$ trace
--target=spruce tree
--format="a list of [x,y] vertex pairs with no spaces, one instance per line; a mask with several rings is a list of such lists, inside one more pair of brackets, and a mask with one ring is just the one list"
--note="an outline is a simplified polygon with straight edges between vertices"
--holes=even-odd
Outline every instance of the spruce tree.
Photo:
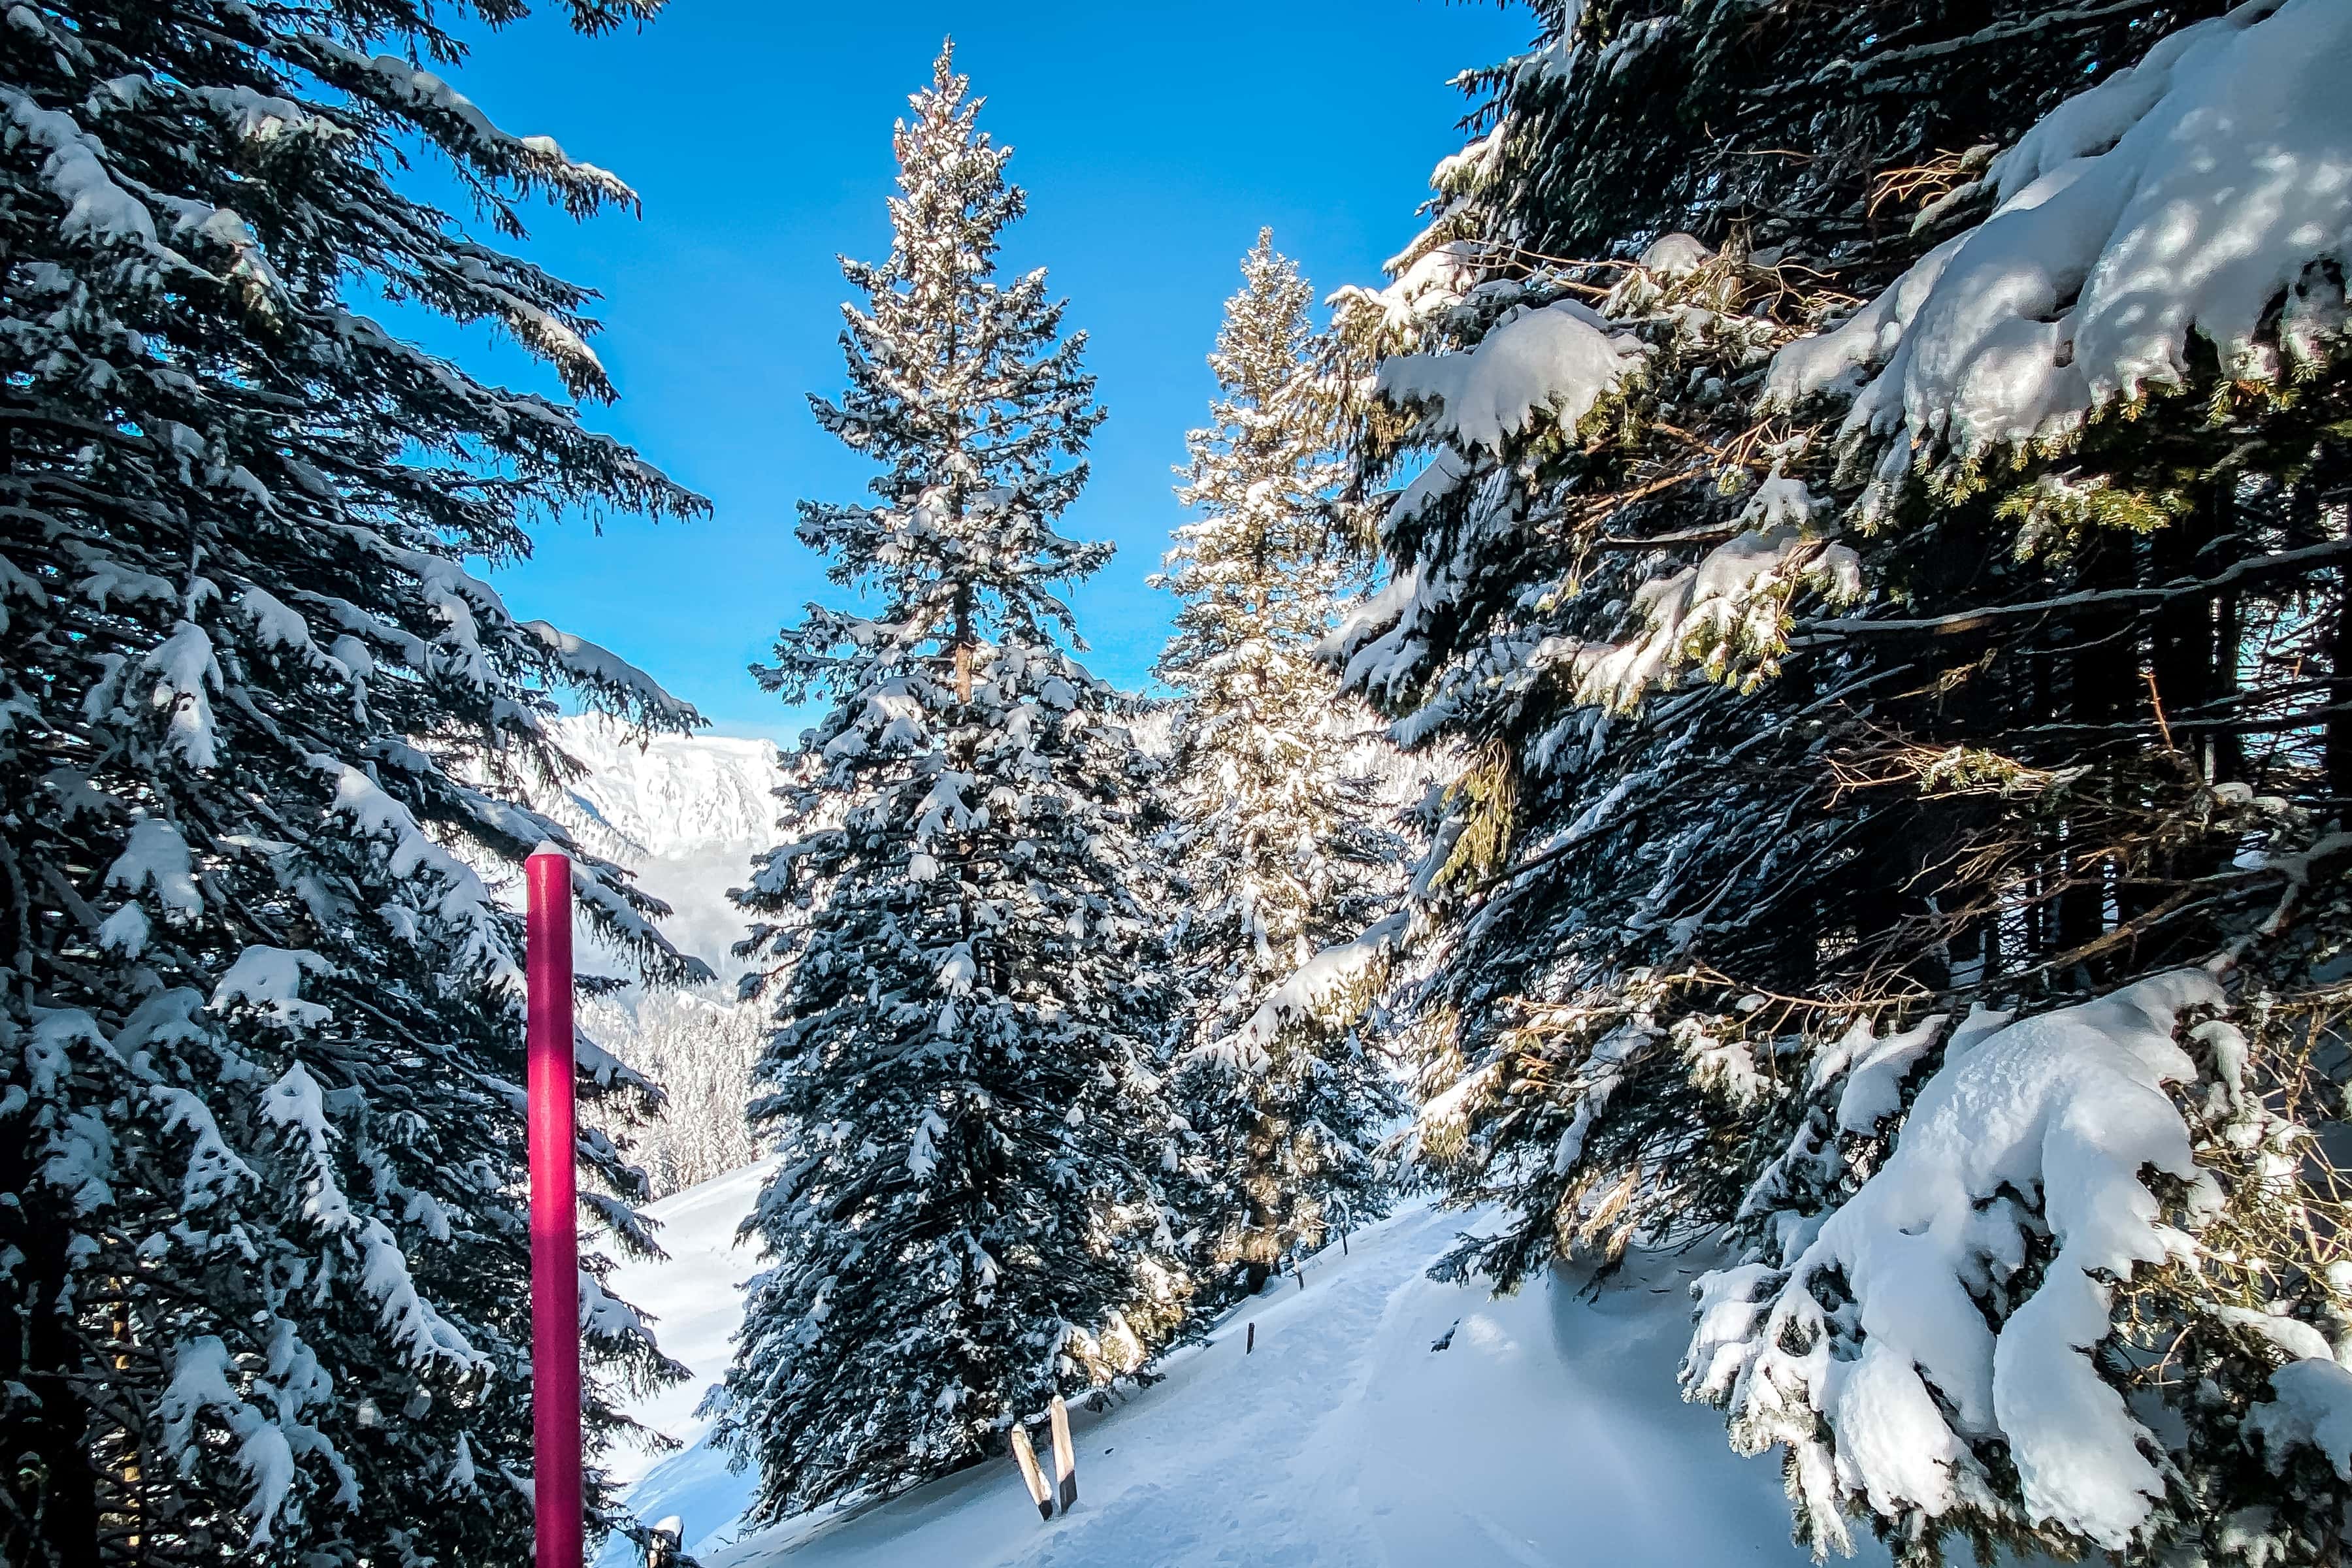
[[880,465],[871,505],[804,501],[798,533],[859,598],[854,609],[810,608],[760,679],[793,700],[824,699],[784,795],[794,838],[763,856],[740,902],[764,918],[741,951],[758,964],[746,991],[773,997],[775,1030],[756,1070],[752,1125],[779,1163],[746,1226],[772,1258],[749,1291],[724,1428],[761,1467],[761,1519],[849,1493],[886,1493],[971,1459],[1049,1404],[1141,1371],[1182,1314],[1181,1275],[1160,1260],[1167,1238],[1155,1184],[1170,1129],[1152,1065],[1167,1012],[1151,858],[1138,825],[1149,795],[1114,692],[1065,649],[1075,628],[1053,585],[1097,570],[1109,551],[1055,531],[1087,476],[1080,454],[1103,415],[1042,270],[998,281],[1000,238],[1025,205],[945,49],[894,137],[900,169],[888,258],[844,267],[866,302],[845,308],[849,390],[838,403],[812,398],[820,423]]
[[[622,660],[508,606],[460,562],[526,552],[525,523],[571,509],[678,515],[701,505],[559,400],[488,386],[360,313],[378,290],[460,321],[488,321],[551,364],[576,397],[612,395],[587,337],[586,295],[402,192],[392,175],[419,152],[444,161],[498,235],[519,238],[526,201],[543,196],[577,217],[635,201],[614,176],[499,128],[425,63],[460,58],[444,12],[393,1],[255,7],[195,0],[66,0],[12,10],[0,35],[0,258],[6,331],[0,334],[0,798],[5,941],[0,1016],[0,1560],[26,1568],[120,1563],[520,1563],[530,1556],[530,1418],[519,925],[486,880],[562,830],[477,781],[565,769],[544,725],[561,691],[665,729],[698,721]],[[614,1432],[615,1384],[672,1374],[641,1322],[586,1281],[593,1440]],[[656,978],[694,978],[617,869],[583,855],[574,879],[592,916]],[[590,1135],[580,1151],[593,1223],[635,1249],[651,1246],[629,1205],[643,1184],[611,1142]],[[651,1099],[653,1088],[583,1044],[584,1091]],[[650,4],[574,5],[585,30],[647,16]]]
[[[2326,4],[1781,7],[1641,0],[1551,7],[1536,50],[1487,74],[1477,142],[1441,168],[1434,220],[1386,289],[1351,292],[1342,314],[1364,372],[1352,436],[1361,482],[1396,481],[1377,531],[1393,585],[1341,633],[1349,676],[1416,739],[1472,755],[1419,882],[1434,971],[1418,1006],[1428,1102],[1415,1142],[1456,1202],[1497,1212],[1446,1266],[1514,1287],[1567,1254],[1613,1263],[1636,1246],[1728,1240],[1739,1264],[1705,1278],[1685,1391],[1724,1405],[1743,1449],[1782,1446],[1801,1531],[1821,1547],[1849,1543],[1851,1515],[1923,1563],[1969,1540],[2131,1561],[2328,1562],[2342,1554],[2343,1479],[2318,1433],[2352,1389],[2326,1350],[2352,1326],[2323,1159],[2300,1126],[2341,1092],[2342,1068],[2308,1046],[2341,1028],[2343,714],[2345,635],[2344,242],[2336,225],[2273,226],[2273,192],[2296,212],[2349,148],[2326,72],[2347,24]],[[1863,1234],[1913,1260],[1907,1286],[1864,1258]],[[1919,1345],[1929,1278],[1950,1339]],[[2169,1228],[2086,1224],[2092,1200]],[[2079,1127],[2101,1129],[2100,1160],[2060,1159]],[[1896,1214],[1901,1193],[1932,1193],[1950,1219]],[[2039,1420],[2054,1403],[2083,1416],[2068,1435]]]
[[1385,1183],[1373,1150],[1402,1107],[1385,1058],[1368,1044],[1366,1016],[1394,940],[1386,927],[1360,951],[1352,947],[1400,891],[1402,840],[1381,826],[1376,780],[1363,764],[1381,750],[1360,704],[1340,699],[1335,672],[1316,656],[1354,567],[1334,512],[1340,466],[1331,449],[1332,403],[1318,374],[1308,285],[1264,229],[1243,262],[1244,288],[1229,300],[1211,364],[1219,387],[1210,426],[1192,432],[1183,503],[1201,515],[1178,529],[1159,584],[1181,600],[1158,672],[1178,692],[1171,773],[1171,861],[1183,867],[1189,893],[1181,953],[1189,1007],[1180,1082],[1192,1134],[1186,1206],[1218,1284],[1255,1290],[1287,1256],[1385,1211]]

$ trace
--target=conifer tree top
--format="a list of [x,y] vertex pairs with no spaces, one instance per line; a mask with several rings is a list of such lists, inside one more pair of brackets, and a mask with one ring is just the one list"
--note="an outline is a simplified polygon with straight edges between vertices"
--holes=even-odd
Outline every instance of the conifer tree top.
[[1328,449],[1329,408],[1309,366],[1316,337],[1307,315],[1313,291],[1292,260],[1275,250],[1269,227],[1243,259],[1244,287],[1228,300],[1210,364],[1219,384],[1209,426],[1190,432],[1180,500],[1199,515],[1177,530],[1157,583],[1183,600],[1158,673],[1178,686],[1239,679],[1260,687],[1259,666],[1297,664],[1326,631],[1345,562],[1325,505],[1339,471]]
[[[878,599],[871,619],[813,611],[811,640],[877,647],[966,647],[983,634],[1036,645],[1075,629],[1051,584],[1088,575],[1109,557],[1109,546],[1069,540],[1053,526],[1086,484],[1085,444],[1103,416],[1081,362],[1085,333],[1061,333],[1064,302],[1049,299],[1043,268],[1001,282],[995,271],[1003,230],[1025,211],[1025,194],[1004,177],[1011,149],[995,144],[976,122],[982,101],[954,69],[950,42],[893,133],[899,166],[889,254],[877,264],[843,258],[844,272],[866,300],[844,306],[848,387],[837,401],[811,395],[819,423],[883,468],[868,486],[878,505],[803,501],[798,537],[833,558],[828,575]],[[824,671],[790,656],[768,679],[790,689]]]

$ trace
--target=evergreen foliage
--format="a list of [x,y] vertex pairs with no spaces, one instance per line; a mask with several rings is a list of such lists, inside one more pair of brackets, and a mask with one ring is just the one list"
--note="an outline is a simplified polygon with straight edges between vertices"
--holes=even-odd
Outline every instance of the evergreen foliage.
[[[1418,1005],[1426,1104],[1412,1142],[1457,1201],[1498,1208],[1448,1264],[1513,1288],[1558,1257],[1729,1233],[1747,1261],[1711,1280],[1687,1387],[1730,1406],[1742,1446],[1786,1445],[1801,1534],[1842,1545],[1849,1510],[1918,1561],[1972,1539],[2140,1561],[2327,1562],[2341,1552],[2342,1475],[2322,1476],[2282,1364],[2352,1328],[2323,1161],[2299,1125],[2336,1104],[2343,901],[2347,494],[2341,245],[2319,238],[2227,342],[2209,316],[2143,384],[1989,441],[1929,391],[1956,362],[1893,356],[1904,333],[1951,332],[2024,279],[2032,323],[1979,342],[1979,403],[2076,353],[2067,312],[2096,279],[2023,216],[2105,154],[2154,157],[2115,97],[2053,117],[2061,101],[2143,57],[2168,69],[2211,5],[1633,4],[1553,6],[1536,48],[1487,74],[1480,140],[1438,170],[1435,216],[1387,288],[1343,297],[1344,351],[1366,370],[1351,419],[1360,484],[1400,477],[1377,529],[1392,586],[1341,630],[1349,681],[1386,706],[1400,739],[1470,753],[1420,881],[1434,968]],[[2179,964],[2208,960],[2231,983],[2158,1012],[2184,1160],[2135,1198],[2197,1244],[2123,1264],[2086,1333],[2106,1387],[2167,1416],[2123,1446],[2161,1455],[2134,1508],[2056,1503],[2021,1442],[1944,1370],[1920,1369],[1919,1443],[1873,1441],[1859,1367],[1884,1305],[1809,1248],[1907,1148],[1907,1107],[1984,1035],[1963,1014],[2057,1012]],[[2015,1194],[2017,1245],[1985,1239],[1964,1298],[1999,1331],[2032,1333],[2068,1200],[2053,1179]],[[2294,0],[2242,7],[2193,37],[2210,72],[2229,36],[2268,25],[2306,39],[2339,24]],[[2286,157],[2342,155],[2340,115],[2283,132]],[[1920,303],[1942,268],[1988,294],[1934,310]],[[1977,236],[2005,275],[1952,260]]]
[[[0,1559],[23,1568],[101,1564],[522,1563],[530,1554],[530,1390],[519,923],[483,879],[563,831],[481,783],[566,769],[542,724],[564,689],[642,724],[681,730],[700,721],[617,658],[541,622],[519,620],[460,560],[509,561],[528,551],[527,521],[577,509],[680,516],[703,505],[557,401],[487,385],[358,314],[352,301],[375,289],[462,322],[488,321],[552,365],[576,397],[612,396],[587,338],[586,295],[401,192],[391,174],[420,149],[444,161],[499,236],[520,237],[526,201],[543,197],[577,217],[635,202],[625,184],[541,139],[508,135],[424,64],[461,55],[436,11],[399,2],[252,7],[197,0],[62,0],[11,9],[1,30],[0,367],[0,798],[6,930],[0,1075]],[[585,1279],[592,1442],[615,1431],[619,1386],[677,1374],[634,1313]],[[585,855],[574,879],[591,919],[659,981],[698,976],[650,925],[661,908]],[[585,1136],[580,1153],[594,1226],[638,1253],[653,1245],[630,1209],[643,1181],[609,1140]],[[652,1102],[657,1090],[583,1040],[583,1092]],[[652,5],[575,3],[572,20],[591,32],[652,14]]]
[[741,951],[759,963],[746,992],[772,996],[776,1028],[756,1071],[753,1131],[780,1162],[748,1224],[774,1261],[751,1286],[725,1428],[761,1466],[763,1519],[849,1493],[887,1493],[974,1458],[1050,1403],[1139,1373],[1181,1321],[1185,1280],[1174,1267],[1156,1181],[1172,1131],[1155,1060],[1169,1010],[1156,867],[1140,828],[1150,784],[1113,693],[1055,640],[1075,631],[1051,585],[1094,571],[1108,552],[1055,531],[1087,478],[1080,454],[1102,416],[1042,270],[1000,284],[992,270],[1002,232],[1025,205],[945,51],[896,136],[900,171],[888,258],[845,266],[866,303],[845,309],[849,392],[838,404],[812,399],[822,424],[881,465],[872,505],[803,502],[799,531],[860,607],[818,608],[783,635],[761,680],[790,697],[825,700],[784,796],[795,838],[765,855],[740,902],[766,919]]
[[1332,402],[1316,372],[1308,285],[1262,230],[1209,360],[1220,388],[1210,426],[1190,433],[1190,472],[1179,498],[1199,516],[1178,529],[1159,584],[1181,601],[1158,672],[1179,693],[1170,778],[1170,861],[1186,868],[1188,923],[1180,948],[1191,1008],[1181,1085],[1192,1133],[1186,1162],[1187,1217],[1205,1229],[1206,1256],[1218,1286],[1255,1290],[1286,1257],[1386,1211],[1386,1180],[1372,1150],[1402,1107],[1386,1059],[1363,1037],[1386,954],[1257,1020],[1267,996],[1324,951],[1353,941],[1384,914],[1401,889],[1402,839],[1381,826],[1376,781],[1361,765],[1369,739],[1360,706],[1340,700],[1335,674],[1316,656],[1353,568],[1331,501],[1341,469],[1331,450]]
[[[903,1489],[989,1454],[1054,1400],[1131,1386],[1236,1294],[1387,1205],[1399,1157],[1481,1216],[1437,1270],[1513,1289],[1565,1259],[1706,1244],[1682,1394],[1720,1407],[1735,1447],[1780,1453],[1801,1540],[1850,1551],[1857,1520],[1916,1568],[1964,1550],[2231,1568],[2336,1564],[2352,1546],[2352,1271],[2340,1173],[2352,860],[2352,193],[2344,0],[1532,0],[1542,36],[1491,71],[1418,240],[1318,333],[1307,284],[1262,231],[1210,357],[1219,389],[1179,490],[1171,755],[1147,756],[1058,595],[1110,554],[1061,531],[1104,412],[1044,271],[1000,277],[1003,236],[1026,206],[947,47],[899,126],[888,256],[845,265],[846,391],[814,415],[879,469],[864,501],[803,501],[797,531],[843,594],[783,630],[761,683],[821,712],[790,763],[782,830],[736,900],[754,919],[740,1010],[668,1000],[631,1016],[709,1103],[752,1083],[747,1136],[675,1138],[664,1180],[776,1154],[745,1234],[764,1248],[714,1433],[761,1470],[752,1521]],[[541,198],[578,219],[635,201],[614,175],[496,126],[436,70],[463,58],[452,16],[414,0],[61,0],[9,9],[0,42],[0,1561],[21,1565],[520,1563],[531,1542],[520,931],[499,882],[543,840],[572,849],[587,920],[657,986],[710,979],[656,931],[664,908],[531,804],[578,773],[549,721],[566,698],[648,731],[701,721],[620,658],[509,607],[464,562],[510,563],[552,517],[704,508],[572,406],[611,398],[584,291],[505,251]],[[663,1091],[583,1036],[589,1436],[624,1432],[619,1396],[683,1375],[604,1279],[612,1250],[655,1254],[623,1139]],[[369,291],[504,333],[551,367],[571,402],[488,386],[357,312]],[[444,164],[493,243],[395,183],[417,153]],[[1416,872],[1381,786],[1433,774]],[[1389,1010],[1402,995],[1421,1110],[1400,1137]],[[649,20],[659,0],[568,0],[582,32]],[[592,1477],[592,1527],[627,1526]]]

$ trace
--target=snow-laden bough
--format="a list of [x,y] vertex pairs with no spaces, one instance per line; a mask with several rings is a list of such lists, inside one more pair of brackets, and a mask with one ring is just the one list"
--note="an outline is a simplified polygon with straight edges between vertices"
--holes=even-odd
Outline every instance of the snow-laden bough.
[[1942,244],[1838,329],[1784,347],[1769,374],[1767,403],[1788,407],[1825,390],[1853,393],[1843,434],[1891,442],[1876,489],[1895,488],[1910,458],[1943,450],[1969,464],[2001,448],[2067,440],[2099,409],[2189,381],[2192,336],[2207,341],[2231,378],[2269,383],[2313,370],[2347,326],[2346,267],[2352,259],[2352,97],[2342,91],[2343,62],[2352,56],[2352,9],[2335,0],[2255,0],[2165,37],[2138,63],[2058,105],[1986,171],[2000,205],[1985,222]]
[[[1684,1366],[1685,1395],[1727,1407],[1736,1445],[1750,1452],[1786,1443],[1795,1458],[1791,1482],[1819,1530],[1845,1549],[1844,1505],[1935,1521],[1963,1509],[1997,1512],[1984,1446],[2005,1445],[2030,1522],[2114,1551],[2134,1541],[2166,1490],[2151,1436],[2093,1359],[2108,1336],[2116,1287],[2138,1268],[2192,1257],[2191,1237],[2161,1219],[2163,1205],[2142,1174],[2150,1170],[2185,1184],[2192,1211],[2216,1193],[2168,1088],[2195,1079],[2197,1068],[2174,1037],[2184,1014],[2224,1005],[2221,984],[2204,970],[2178,970],[2147,978],[2097,1000],[1989,1029],[1960,1029],[1914,1102],[1891,1157],[1849,1197],[1822,1215],[1793,1216],[1755,1257],[1700,1279],[1696,1326]],[[2002,1316],[1997,1304],[2028,1278],[2029,1259],[2044,1232],[2052,1250],[2041,1276]],[[1888,1054],[1863,1044],[1846,1057],[1867,1063]]]

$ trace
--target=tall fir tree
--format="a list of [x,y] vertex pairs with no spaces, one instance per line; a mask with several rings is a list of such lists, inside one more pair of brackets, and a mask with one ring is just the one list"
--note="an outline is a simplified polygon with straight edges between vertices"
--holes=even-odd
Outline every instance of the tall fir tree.
[[797,837],[765,855],[740,902],[765,919],[741,950],[758,964],[746,991],[774,997],[776,1030],[757,1068],[751,1119],[779,1163],[745,1228],[773,1258],[749,1291],[725,1427],[761,1467],[761,1519],[845,1494],[887,1492],[974,1458],[1050,1403],[1140,1372],[1182,1317],[1156,1183],[1170,1132],[1162,1087],[1152,1069],[1168,1011],[1153,859],[1139,826],[1149,792],[1116,695],[1061,646],[1076,630],[1053,585],[1094,572],[1109,552],[1055,531],[1087,477],[1080,454],[1103,415],[1042,269],[1001,284],[993,275],[1002,233],[1025,205],[946,49],[894,137],[900,169],[888,258],[844,267],[866,303],[845,308],[848,395],[813,404],[823,426],[880,464],[873,505],[803,502],[798,533],[861,598],[856,610],[811,607],[760,678],[794,700],[823,697],[825,716],[803,736],[797,781],[782,792]]
[[1737,1265],[1704,1276],[1684,1392],[1724,1406],[1741,1449],[1782,1447],[1801,1531],[1821,1548],[1851,1546],[1854,1518],[1918,1563],[1968,1542],[2143,1563],[2331,1563],[2343,1555],[2344,1473],[2323,1430],[2352,1406],[2352,1384],[2328,1352],[2352,1328],[2325,1152],[2301,1126],[2341,1094],[2343,1005],[2346,710],[2346,206],[2291,226],[2352,150],[2329,74],[2352,25],[2326,3],[1785,6],[1637,0],[1549,5],[1538,47],[1486,76],[1478,141],[1440,168],[1435,219],[1385,289],[1352,292],[1341,310],[1364,371],[1353,438],[1364,480],[1400,479],[1377,530],[1392,585],[1341,634],[1349,676],[1413,734],[1471,754],[1421,879],[1434,973],[1419,1003],[1429,1101],[1415,1137],[1454,1201],[1496,1214],[1446,1266],[1514,1287],[1561,1257],[1705,1238],[1732,1246]]
[[[664,729],[699,721],[620,659],[543,623],[518,619],[460,561],[526,553],[526,522],[570,509],[680,515],[702,505],[559,401],[488,385],[358,313],[373,289],[462,322],[487,321],[552,365],[576,397],[609,399],[580,289],[467,232],[392,180],[420,152],[442,160],[499,236],[520,238],[525,201],[542,196],[577,217],[635,202],[625,184],[541,139],[509,136],[420,61],[460,58],[447,7],[332,0],[265,8],[201,0],[61,0],[12,11],[0,33],[0,1559],[13,1565],[520,1563],[530,1557],[530,1430],[519,924],[484,879],[562,830],[474,780],[565,769],[542,724],[562,690]],[[615,1384],[675,1374],[634,1314],[586,1279],[591,1439],[615,1429]],[[659,979],[699,976],[647,923],[661,909],[584,855],[574,878],[591,916]],[[581,1143],[591,1218],[641,1252],[640,1179],[608,1140]],[[652,1087],[583,1045],[584,1090],[652,1099]],[[649,17],[651,4],[572,5],[583,31]]]
[[1200,516],[1178,529],[1158,584],[1181,601],[1157,672],[1178,692],[1169,787],[1175,821],[1167,839],[1188,884],[1188,920],[1180,948],[1189,1006],[1178,1082],[1190,1128],[1184,1203],[1216,1289],[1256,1289],[1286,1256],[1386,1211],[1385,1181],[1374,1150],[1402,1107],[1388,1060],[1367,1043],[1368,1019],[1395,933],[1393,921],[1360,944],[1401,892],[1404,841],[1384,827],[1372,763],[1382,748],[1360,703],[1340,698],[1335,671],[1316,657],[1354,567],[1333,503],[1342,468],[1332,448],[1334,403],[1319,378],[1308,284],[1262,229],[1209,360],[1219,387],[1210,426],[1189,434],[1191,462],[1179,499]]

